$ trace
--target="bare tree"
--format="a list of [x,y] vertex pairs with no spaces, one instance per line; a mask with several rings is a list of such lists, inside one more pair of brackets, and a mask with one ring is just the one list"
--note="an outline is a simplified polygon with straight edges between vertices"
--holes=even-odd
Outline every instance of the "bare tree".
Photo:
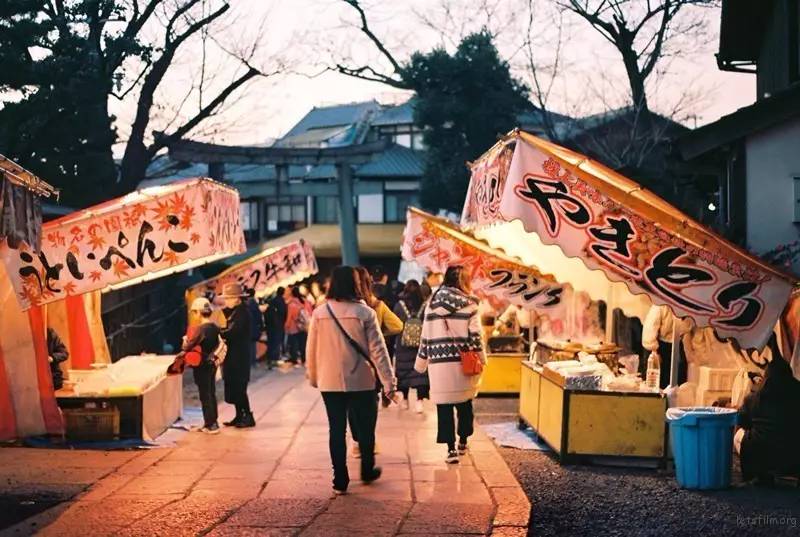
[[[207,71],[205,52],[210,30],[230,10],[230,5],[223,1],[208,9],[205,0],[182,0],[175,2],[164,0],[151,0],[144,10],[140,10],[138,0],[132,0],[131,14],[125,33],[135,37],[158,10],[162,31],[162,40],[157,47],[158,55],[144,60],[141,72],[126,91],[116,97],[122,97],[135,88],[139,90],[134,116],[127,139],[120,174],[120,188],[124,191],[132,190],[145,175],[148,166],[158,152],[174,141],[182,138],[222,110],[226,102],[250,81],[258,77],[267,77],[281,71],[284,66],[278,65],[268,72],[254,65],[253,61],[264,33],[264,22],[252,42],[235,50],[226,47],[212,36],[211,40],[239,65],[238,71],[229,81],[215,84],[216,90],[209,98],[208,89],[215,80]],[[203,54],[199,68],[199,80],[188,88],[185,99],[176,107],[172,120],[163,125],[166,130],[152,133],[148,131],[156,113],[154,105],[158,91],[182,47],[194,37],[201,37]],[[198,108],[188,115],[183,113],[184,105],[193,94],[197,96]]]
[[646,86],[647,80],[653,73],[659,61],[670,52],[667,45],[671,37],[676,35],[695,36],[704,28],[703,18],[687,13],[687,8],[718,6],[718,0],[554,0],[562,9],[575,14],[588,23],[605,39],[613,45],[621,55],[627,76],[633,105],[642,112],[642,120],[648,122],[649,111]]

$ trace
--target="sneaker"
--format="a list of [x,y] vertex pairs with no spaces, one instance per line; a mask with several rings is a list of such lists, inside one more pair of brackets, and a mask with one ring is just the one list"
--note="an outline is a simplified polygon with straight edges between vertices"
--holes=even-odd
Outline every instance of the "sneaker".
[[360,448],[358,444],[354,443],[351,449],[351,453],[354,458],[360,458],[361,456]]
[[362,482],[365,484],[369,484],[375,481],[381,477],[382,473],[382,468],[375,466],[371,472],[365,475],[362,475]]
[[240,421],[235,424],[235,427],[240,428],[251,428],[257,426],[253,416],[252,411],[243,416]]
[[458,445],[457,450],[460,456],[466,454],[468,448],[466,442],[460,442]]
[[445,462],[448,464],[457,464],[459,463],[458,452],[455,450],[449,450],[446,457]]
[[227,427],[236,427],[241,420],[241,416],[237,416],[232,419],[228,421],[223,422],[223,425]]
[[205,426],[199,430],[202,432],[206,434],[215,435],[220,433],[220,428],[218,424],[215,423],[210,426]]
[[401,404],[401,408],[404,410],[409,410],[409,401],[406,399],[404,399]]
[[415,403],[415,412],[418,414],[422,414],[424,411],[423,401],[418,399]]
[[337,496],[345,495],[347,494],[347,490],[345,489],[339,489],[335,487],[331,490],[333,490],[333,494]]

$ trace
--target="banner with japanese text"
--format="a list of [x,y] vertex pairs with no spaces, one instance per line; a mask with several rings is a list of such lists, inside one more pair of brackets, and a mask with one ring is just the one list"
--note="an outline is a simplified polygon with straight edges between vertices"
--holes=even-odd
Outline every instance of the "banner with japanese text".
[[48,303],[95,290],[108,290],[155,278],[245,251],[244,237],[239,221],[239,196],[236,190],[211,180],[200,178],[141,190],[50,222],[43,226],[40,252],[36,253],[24,246],[17,250],[2,246],[0,252],[22,308]]
[[496,146],[475,163],[461,222],[467,226],[487,226],[493,223],[519,221],[526,232],[535,233],[544,244],[557,245],[567,258],[580,258],[589,269],[602,271],[610,281],[623,282],[632,293],[645,293],[654,304],[667,305],[678,317],[691,317],[698,326],[712,326],[722,338],[736,338],[744,348],[760,348],[765,345],[796,281],[728,242],[634,182],[581,155],[525,133],[518,132]]
[[197,296],[208,296],[213,297],[220,294],[225,284],[232,283],[240,283],[245,290],[253,291],[258,298],[272,293],[279,287],[285,287],[303,280],[318,272],[317,263],[312,248],[303,240],[286,245],[266,250],[231,267],[215,277],[192,286],[187,295],[193,298]]
[[492,249],[447,221],[411,207],[407,213],[407,220],[402,248],[402,257],[409,261],[414,261],[430,271],[444,273],[449,265],[463,265],[469,273],[472,290],[478,297],[487,301],[496,310],[501,311],[511,303],[528,310],[536,310],[538,314],[554,317],[566,316],[564,309],[569,302],[566,298],[574,292],[571,286],[561,284],[550,276],[543,274],[534,267],[526,266]]

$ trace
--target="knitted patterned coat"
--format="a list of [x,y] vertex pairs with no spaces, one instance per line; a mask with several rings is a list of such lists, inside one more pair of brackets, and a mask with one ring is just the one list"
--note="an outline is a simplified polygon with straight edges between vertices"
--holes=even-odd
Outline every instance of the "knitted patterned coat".
[[480,379],[479,376],[467,376],[462,371],[460,360],[460,350],[479,351],[485,365],[486,359],[482,344],[477,300],[454,288],[442,286],[434,295],[426,311],[423,324],[421,344],[415,363],[415,369],[422,374],[427,370],[429,375],[432,401],[437,404],[452,404],[464,402],[475,397]]

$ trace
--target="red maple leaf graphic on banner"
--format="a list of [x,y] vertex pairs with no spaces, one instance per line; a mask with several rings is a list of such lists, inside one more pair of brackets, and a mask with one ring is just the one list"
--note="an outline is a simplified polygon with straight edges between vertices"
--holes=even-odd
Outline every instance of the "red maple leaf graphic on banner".
[[76,287],[76,286],[74,282],[69,282],[64,285],[64,293],[65,291],[68,295],[72,295],[75,293]]
[[113,266],[114,273],[116,277],[127,277],[128,273],[129,267],[125,261],[121,259],[118,259]]
[[73,244],[69,247],[68,251],[72,253],[76,256],[78,256],[80,252],[80,250],[77,244]]
[[156,216],[158,220],[165,220],[170,213],[170,207],[168,201],[160,202],[159,200],[156,207],[150,209]]
[[102,236],[98,235],[90,235],[88,241],[91,246],[93,251],[101,248],[105,245],[105,240]]
[[179,214],[183,212],[187,206],[186,200],[184,195],[176,193],[172,197],[170,201],[170,210],[172,214]]
[[180,228],[187,231],[191,229],[192,225],[192,219],[195,215],[195,211],[193,207],[187,205],[180,211],[180,218],[181,222],[180,224]]
[[163,259],[168,262],[170,266],[172,266],[176,265],[180,262],[176,253],[171,251],[165,251],[163,255]]
[[200,241],[201,236],[197,233],[192,233],[190,237],[191,242],[194,244],[198,244]]
[[147,208],[144,203],[133,206],[131,210],[131,215],[137,217],[137,223],[144,217],[146,216]]
[[165,219],[160,220],[158,225],[158,229],[161,231],[168,231],[172,226],[166,217]]
[[102,276],[102,273],[98,271],[93,271],[90,273],[90,277],[93,282],[96,282],[100,280]]

